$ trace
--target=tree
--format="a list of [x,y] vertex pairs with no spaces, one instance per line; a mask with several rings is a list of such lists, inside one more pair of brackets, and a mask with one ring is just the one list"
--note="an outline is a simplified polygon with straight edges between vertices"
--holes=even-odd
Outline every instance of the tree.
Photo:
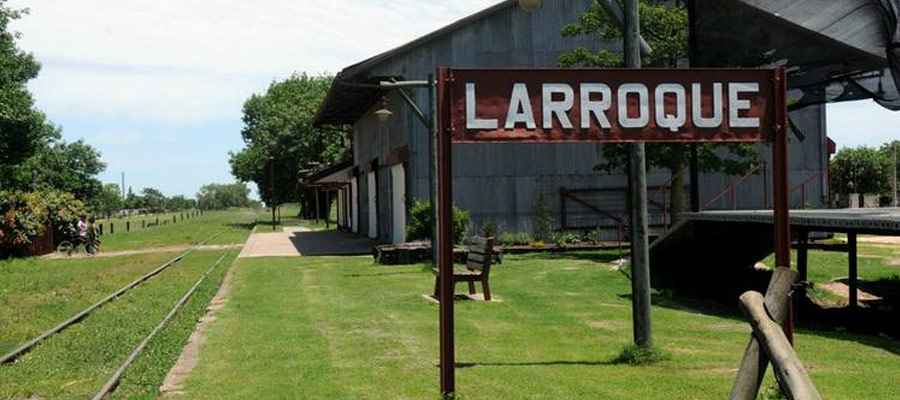
[[890,175],[891,164],[891,158],[889,145],[884,145],[881,150],[865,146],[841,149],[833,158],[831,162],[832,180],[832,191],[843,194],[851,193],[888,194],[891,189]]
[[92,205],[94,212],[98,212],[104,214],[109,215],[123,208],[124,203],[121,194],[121,190],[118,184],[112,183],[103,186],[103,187],[98,196],[96,196]]
[[249,188],[243,183],[238,182],[233,184],[210,184],[202,186],[197,195],[197,206],[202,209],[207,210],[222,209],[232,207],[249,207],[253,204],[249,197]]
[[93,208],[97,206],[98,198],[103,190],[102,183],[97,179],[97,175],[104,171],[107,166],[101,160],[99,152],[81,140],[71,143],[59,141],[40,148],[35,155],[30,158],[22,165],[16,168],[15,174],[19,183],[18,188],[34,191],[41,190],[56,190],[70,193]]
[[154,188],[144,188],[141,193],[143,208],[148,208],[152,213],[166,211],[166,205],[168,200],[162,192]]
[[256,182],[261,199],[271,208],[288,201],[299,200],[305,212],[311,212],[314,201],[312,191],[300,188],[297,182],[302,173],[339,161],[343,156],[341,149],[346,139],[344,133],[325,128],[314,127],[313,122],[317,109],[324,99],[332,80],[330,76],[311,77],[304,74],[294,74],[286,80],[272,83],[265,94],[254,94],[244,103],[242,136],[246,147],[238,152],[229,154],[232,173],[241,182]]
[[[661,0],[640,0],[640,28],[642,35],[654,51],[648,56],[642,56],[642,64],[649,67],[673,68],[688,56],[688,15],[681,1],[672,2]],[[668,170],[672,176],[670,204],[672,222],[677,221],[680,213],[685,209],[684,174],[690,154],[690,146],[683,144],[648,144],[646,148],[648,164],[652,167]],[[725,144],[698,144],[698,165],[701,172],[722,172],[730,174],[742,174],[760,162],[756,146],[748,143]],[[564,37],[590,36],[599,41],[606,42],[621,40],[622,32],[612,22],[599,4],[594,2],[588,11],[579,16],[578,22],[565,26],[562,31]],[[562,68],[583,67],[598,67],[611,68],[624,66],[622,53],[605,50],[596,53],[584,47],[580,47],[573,51],[561,55],[557,61]],[[627,167],[628,153],[626,146],[613,144],[600,146],[601,162],[596,169],[608,172]]]
[[26,85],[29,81],[37,76],[41,66],[32,55],[17,48],[16,41],[21,35],[8,29],[10,22],[27,14],[27,10],[10,9],[6,4],[6,0],[0,0],[0,188],[11,188],[12,168],[30,157],[49,140],[59,137],[59,130],[47,122],[44,114],[35,108],[33,98]]

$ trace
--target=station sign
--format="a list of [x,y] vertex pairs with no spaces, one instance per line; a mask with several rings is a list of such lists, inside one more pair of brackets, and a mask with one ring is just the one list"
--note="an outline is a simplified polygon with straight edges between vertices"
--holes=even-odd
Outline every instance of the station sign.
[[632,142],[636,141],[659,142],[741,142],[770,140],[774,135],[779,108],[784,106],[783,76],[775,69],[645,69],[637,70],[615,69],[528,70],[450,69],[444,92],[449,110],[449,127],[454,142]]

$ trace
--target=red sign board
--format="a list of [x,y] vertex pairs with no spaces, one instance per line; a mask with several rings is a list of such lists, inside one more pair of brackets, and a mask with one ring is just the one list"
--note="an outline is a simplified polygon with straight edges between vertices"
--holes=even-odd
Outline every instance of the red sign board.
[[613,69],[535,70],[448,69],[443,95],[449,108],[449,125],[454,142],[626,142],[635,141],[668,142],[701,141],[709,142],[764,141],[773,137],[779,109],[784,107],[784,86],[783,71],[776,69],[647,69],[635,70]]

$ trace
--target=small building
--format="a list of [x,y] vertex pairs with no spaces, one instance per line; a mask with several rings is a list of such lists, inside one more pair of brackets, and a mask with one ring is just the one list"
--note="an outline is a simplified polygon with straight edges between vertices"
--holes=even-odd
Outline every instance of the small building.
[[[379,87],[379,82],[425,80],[440,66],[479,68],[557,68],[558,56],[578,48],[619,50],[619,43],[602,43],[591,37],[564,38],[559,32],[591,6],[591,1],[546,1],[540,10],[529,13],[520,9],[516,0],[507,0],[389,51],[347,67],[338,74],[315,118],[318,125],[352,126],[353,150],[352,164],[326,175],[317,174],[308,184],[325,181],[337,186],[342,227],[385,242],[404,243],[408,211],[415,200],[429,201],[431,183],[431,143],[429,131],[396,90]],[[624,171],[605,173],[594,170],[602,159],[597,144],[573,143],[543,144],[483,144],[460,144],[453,148],[454,204],[471,212],[470,232],[478,232],[486,221],[492,220],[501,232],[531,232],[534,206],[542,197],[553,211],[554,229],[584,231],[602,228],[607,238],[614,240],[625,224],[627,176]],[[824,105],[813,105],[791,113],[793,128],[789,156],[792,207],[824,207],[827,203],[827,144]],[[764,143],[758,147],[764,163],[744,177],[714,173],[699,175],[700,203],[704,209],[762,209],[771,207],[771,149]],[[660,229],[670,222],[667,197],[670,193],[671,173],[652,169],[648,171],[651,225]],[[419,107],[427,112],[429,103],[426,89],[403,89]],[[393,113],[383,122],[374,111],[386,108]]]

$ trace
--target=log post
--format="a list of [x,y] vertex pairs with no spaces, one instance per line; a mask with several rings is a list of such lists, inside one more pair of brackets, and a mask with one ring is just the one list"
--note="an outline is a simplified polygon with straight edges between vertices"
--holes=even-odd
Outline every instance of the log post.
[[821,400],[822,398],[810,379],[804,367],[787,338],[781,326],[771,319],[765,308],[763,296],[757,292],[749,291],[740,296],[740,306],[747,318],[761,347],[771,361],[776,375],[783,390],[787,391],[786,395],[793,400]]
[[[760,349],[759,342],[752,334],[736,377],[729,400],[752,400],[756,399],[768,365],[769,359]],[[797,272],[786,267],[778,267],[774,271],[769,283],[765,298],[765,306],[772,317],[779,325],[783,325],[788,314],[789,297],[793,285],[797,277]]]

